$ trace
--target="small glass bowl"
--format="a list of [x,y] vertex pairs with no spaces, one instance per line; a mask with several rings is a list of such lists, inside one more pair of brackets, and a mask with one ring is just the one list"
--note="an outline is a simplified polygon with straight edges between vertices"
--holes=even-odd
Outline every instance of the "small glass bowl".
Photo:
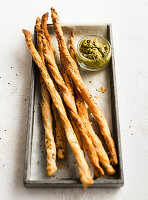
[[[98,71],[103,69],[108,66],[111,56],[111,46],[108,40],[101,36],[95,35],[87,35],[83,37],[79,40],[79,41],[77,45],[77,50],[76,57],[77,61],[80,66],[81,67],[86,70],[91,71]],[[95,37],[98,41],[104,45],[108,45],[109,47],[109,52],[104,58],[96,60],[92,60],[85,57],[81,54],[80,49],[81,43],[84,39],[88,39],[93,40]]]

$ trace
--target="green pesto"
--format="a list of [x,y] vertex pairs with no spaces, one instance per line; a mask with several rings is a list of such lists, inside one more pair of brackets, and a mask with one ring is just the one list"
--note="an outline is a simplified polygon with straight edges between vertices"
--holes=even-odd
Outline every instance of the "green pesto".
[[80,53],[86,58],[90,60],[85,60],[84,58],[83,62],[87,65],[94,68],[100,68],[108,64],[109,60],[110,60],[110,56],[106,56],[109,54],[110,49],[109,45],[105,45],[101,43],[95,38],[93,40],[87,39],[82,40],[82,41],[79,48]]

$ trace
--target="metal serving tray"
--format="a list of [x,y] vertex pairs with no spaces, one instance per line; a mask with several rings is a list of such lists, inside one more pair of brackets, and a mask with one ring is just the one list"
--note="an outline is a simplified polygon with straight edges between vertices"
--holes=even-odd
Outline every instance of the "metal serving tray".
[[[49,178],[46,174],[46,154],[44,146],[44,132],[40,108],[40,91],[39,76],[39,72],[33,61],[32,66],[31,84],[30,95],[30,100],[29,107],[28,124],[25,162],[24,173],[24,185],[27,187],[42,187],[65,188],[77,188],[82,187],[78,177],[78,173],[73,154],[68,144],[67,145],[67,156],[63,163],[63,167],[57,171],[57,173],[53,176]],[[121,153],[120,130],[119,125],[118,110],[116,88],[115,66],[114,59],[113,45],[111,28],[111,24],[102,24],[104,25],[86,26],[67,26],[63,26],[63,30],[65,38],[67,42],[71,31],[74,31],[75,37],[75,45],[82,36],[87,35],[95,34],[100,35],[106,38],[110,41],[112,49],[112,58],[110,63],[108,67],[104,70],[97,72],[89,72],[80,70],[81,75],[85,83],[95,98],[107,119],[116,147],[118,156],[119,164],[115,168],[117,173],[113,176],[106,175],[102,177],[97,179],[93,185],[89,188],[106,187],[120,187],[124,184],[123,176],[122,157]],[[57,64],[59,64],[58,46],[53,28],[50,24],[48,26],[53,46],[56,51],[56,56]],[[92,122],[95,131],[99,136],[103,143],[103,138],[99,132],[99,128],[95,120],[90,113],[90,119]],[[96,91],[102,86],[108,89],[105,93],[101,93]],[[57,159],[57,166],[59,162]],[[35,36],[36,39],[36,33]]]

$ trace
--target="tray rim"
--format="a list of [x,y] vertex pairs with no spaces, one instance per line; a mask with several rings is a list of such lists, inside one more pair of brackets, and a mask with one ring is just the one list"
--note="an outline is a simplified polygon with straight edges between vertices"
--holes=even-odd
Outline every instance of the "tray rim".
[[[44,181],[31,180],[29,177],[30,170],[29,166],[31,159],[31,155],[30,151],[32,142],[31,138],[33,133],[32,130],[34,107],[35,82],[35,63],[32,58],[31,80],[30,91],[30,96],[28,110],[28,117],[27,130],[26,139],[25,158],[24,167],[23,182],[25,187],[38,188],[82,188],[82,184],[80,183],[79,179],[70,179],[52,180],[51,182],[47,181],[42,182]],[[112,60],[111,58],[112,66],[112,71],[110,74],[110,77],[112,72],[112,83],[113,83],[112,88],[114,94],[112,95],[111,96],[111,106],[112,104],[112,99],[114,95],[114,101],[115,101],[114,105],[116,122],[117,146],[119,164],[120,174],[120,178],[116,179],[99,179],[99,183],[95,183],[91,186],[88,188],[100,188],[98,187],[108,188],[121,187],[124,185],[123,166],[122,158],[121,141],[120,128],[119,121],[117,91],[116,82],[115,63],[114,50],[113,45],[112,24],[110,23],[100,23],[98,24],[90,24],[92,25],[86,24],[62,24],[62,27],[74,27],[79,26],[84,27],[88,27],[97,26],[95,27],[106,25],[107,27],[107,33],[110,40],[112,51]],[[48,24],[48,26],[52,25],[53,24]],[[34,37],[35,35],[36,34],[34,30]],[[35,43],[36,45],[36,40]]]

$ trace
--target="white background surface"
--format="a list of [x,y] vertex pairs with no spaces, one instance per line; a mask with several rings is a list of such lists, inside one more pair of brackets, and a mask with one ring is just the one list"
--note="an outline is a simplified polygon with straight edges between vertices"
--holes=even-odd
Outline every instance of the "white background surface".
[[[6,200],[20,199],[18,200],[54,199],[69,200],[98,199],[102,200],[106,199],[115,200],[121,199],[134,200],[139,199],[144,200],[148,199],[148,144],[148,91],[147,87],[148,67],[148,0],[139,0],[105,0],[101,1],[95,0],[88,1],[80,0],[71,1],[65,0],[45,1],[26,0],[22,1],[16,0],[11,1],[5,0],[1,2],[0,11],[0,26],[1,24],[0,38],[0,131],[0,200]],[[124,188],[118,189],[92,189],[88,190],[70,189],[26,189],[23,185],[23,170],[25,150],[25,142],[27,122],[27,115],[30,80],[31,57],[25,44],[21,29],[25,28],[33,31],[36,17],[41,15],[49,10],[52,5],[56,8],[63,24],[96,24],[106,22],[111,22],[113,26],[113,33],[116,64],[117,88],[118,95],[122,145],[125,182]]]

